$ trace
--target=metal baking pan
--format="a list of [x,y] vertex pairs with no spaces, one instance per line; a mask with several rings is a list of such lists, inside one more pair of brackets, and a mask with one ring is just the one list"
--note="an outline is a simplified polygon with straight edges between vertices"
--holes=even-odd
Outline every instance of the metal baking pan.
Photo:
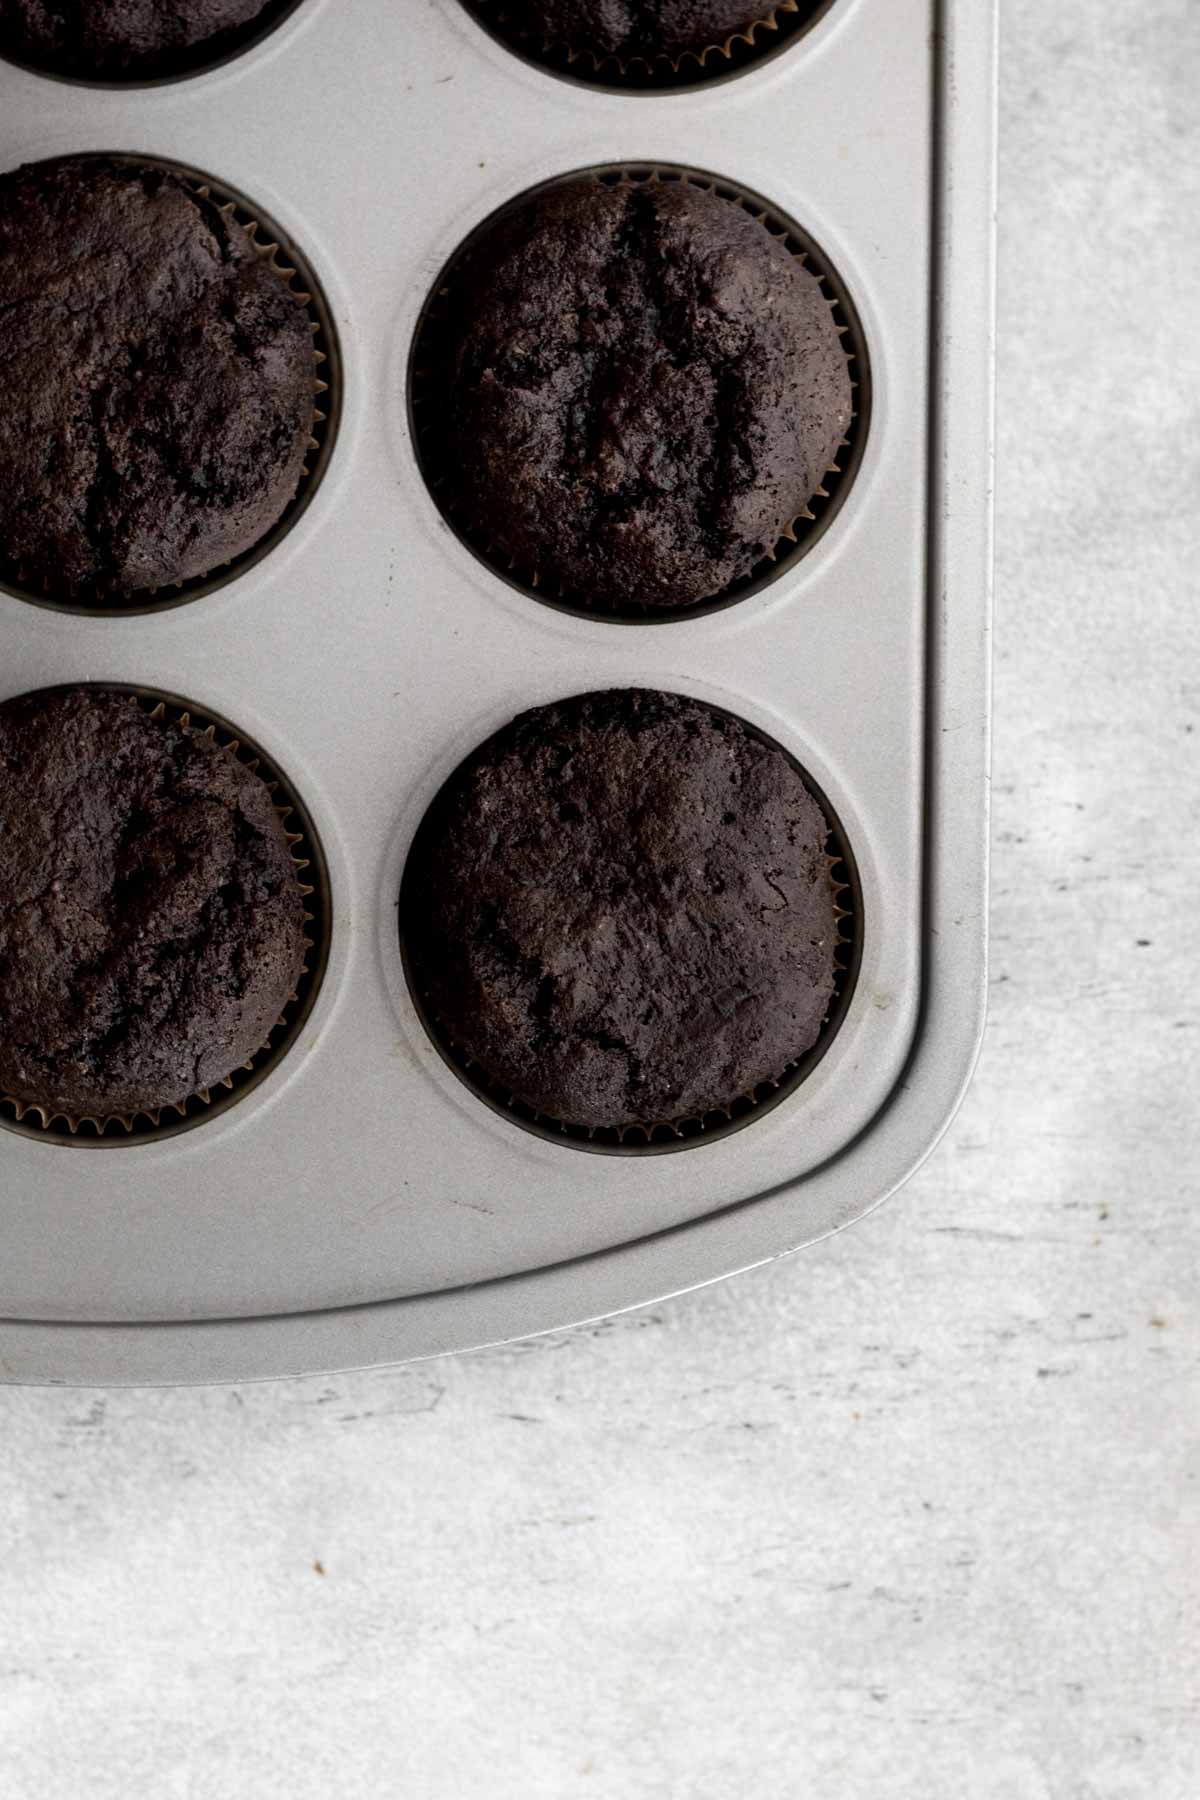
[[[620,93],[563,79],[516,57],[458,3],[307,0],[243,57],[189,80],[124,90],[58,82],[0,63],[0,166],[87,149],[151,153],[209,173],[277,223],[320,283],[341,353],[341,420],[327,472],[285,538],[235,579],[150,616],[71,615],[0,593],[0,699],[42,686],[97,680],[180,695],[249,734],[303,798],[328,863],[333,928],[325,977],[311,1014],[289,1053],[235,1105],[166,1140],[67,1142],[0,1127],[0,1375],[12,1381],[116,1383],[240,1380],[405,1360],[562,1326],[665,1296],[792,1250],[859,1218],[902,1183],[938,1140],[966,1087],[980,1038],[984,1005],[989,667],[995,0],[836,0],[785,50],[726,79],[664,93]],[[431,796],[469,749],[520,709],[588,688],[640,684],[689,692],[740,714],[795,756],[830,800],[853,848],[862,894],[861,960],[851,1002],[827,1052],[796,1091],[742,1129],[662,1156],[597,1156],[533,1134],[465,1089],[425,1035],[402,977],[394,912],[406,847]],[[818,244],[852,297],[870,361],[871,414],[860,465],[836,517],[807,554],[732,607],[636,627],[567,614],[498,579],[443,522],[413,456],[407,390],[410,343],[433,281],[464,236],[512,196],[569,171],[616,164],[695,168],[767,200]]]

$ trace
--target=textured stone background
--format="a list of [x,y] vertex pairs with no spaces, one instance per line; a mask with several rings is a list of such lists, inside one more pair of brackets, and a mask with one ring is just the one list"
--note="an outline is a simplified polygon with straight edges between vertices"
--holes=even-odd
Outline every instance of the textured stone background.
[[1200,1791],[1197,1467],[1197,1131],[1200,1100],[1200,629],[1198,623],[1200,8],[1193,0],[1006,0],[1003,88],[1000,496],[993,992],[986,1051],[975,1086],[944,1148],[904,1193],[860,1228],[791,1262],[607,1327],[415,1370],[255,1389],[112,1394],[0,1390],[0,1790],[7,1800],[322,1800],[337,1794],[444,1800],[742,1800],[1188,1800]]

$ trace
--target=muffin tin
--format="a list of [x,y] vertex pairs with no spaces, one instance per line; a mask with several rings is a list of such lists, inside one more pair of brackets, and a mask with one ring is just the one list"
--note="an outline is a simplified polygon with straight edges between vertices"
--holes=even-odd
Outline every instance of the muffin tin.
[[[672,93],[619,93],[569,82],[512,54],[454,0],[418,7],[305,0],[265,41],[219,70],[165,86],[122,90],[73,86],[0,64],[0,166],[88,149],[149,153],[202,170],[276,221],[315,275],[340,349],[341,429],[324,478],[284,539],[230,582],[155,616],[73,616],[0,595],[0,696],[86,680],[180,694],[252,737],[302,801],[327,861],[332,926],[323,981],[302,1031],[238,1104],[165,1141],[64,1143],[0,1128],[0,1372],[9,1379],[114,1382],[238,1379],[399,1360],[550,1328],[647,1301],[783,1253],[860,1217],[904,1179],[941,1134],[967,1081],[982,1027],[986,882],[994,7],[988,0],[837,0],[786,50],[727,79]],[[520,709],[592,687],[672,688],[729,709],[782,745],[830,799],[853,853],[861,889],[860,965],[841,1026],[807,1079],[745,1128],[664,1156],[600,1156],[534,1135],[466,1089],[421,1028],[400,964],[395,911],[407,844],[437,787],[472,747]],[[871,423],[838,514],[805,557],[725,609],[638,627],[564,613],[500,580],[445,524],[420,474],[411,441],[407,374],[414,331],[437,274],[470,231],[521,191],[579,169],[628,164],[699,169],[766,200],[820,245],[853,302],[871,368]]]

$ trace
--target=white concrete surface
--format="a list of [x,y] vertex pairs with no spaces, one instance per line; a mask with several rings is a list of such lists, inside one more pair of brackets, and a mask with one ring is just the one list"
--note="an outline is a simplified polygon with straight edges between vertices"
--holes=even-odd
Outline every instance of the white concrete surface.
[[983,1067],[950,1139],[916,1182],[867,1224],[795,1261],[604,1328],[415,1370],[265,1388],[120,1394],[0,1390],[0,1793],[8,1800],[325,1800],[329,1796],[477,1800],[1189,1800],[1200,1791],[1197,1477],[1200,716],[1198,456],[1200,9],[1193,0],[1007,0],[1004,64],[1002,379],[993,1003]]

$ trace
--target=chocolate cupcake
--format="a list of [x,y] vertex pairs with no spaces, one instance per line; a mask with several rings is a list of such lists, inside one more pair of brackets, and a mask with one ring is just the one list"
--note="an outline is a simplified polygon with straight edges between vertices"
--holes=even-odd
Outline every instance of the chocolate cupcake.
[[535,192],[508,208],[471,240],[440,285],[434,368],[425,378],[433,429],[418,421],[419,447],[444,505],[484,542],[489,559],[564,603],[602,611],[666,614],[723,596],[772,555],[835,468],[852,418],[852,382],[833,309],[817,277],[744,206],[688,179],[604,180],[588,174]]
[[0,1095],[50,1118],[105,1120],[174,1106],[226,1079],[261,1048],[295,992],[306,952],[304,897],[284,826],[263,780],[212,737],[143,710],[134,698],[104,689],[36,692],[0,705],[0,1062]]
[[684,696],[636,689],[585,694],[523,714],[475,751],[445,784],[423,821],[408,859],[400,901],[401,934],[410,986],[430,1028],[453,1062],[486,1091],[577,1134],[651,1132],[724,1113],[765,1085],[774,1087],[818,1041],[838,985],[839,890],[828,848],[832,826],[797,768],[784,753],[728,714]]
[[0,362],[5,368],[4,405],[0,410],[0,559],[18,584],[60,599],[119,600],[197,579],[249,550],[275,526],[296,493],[313,431],[317,387],[312,321],[284,275],[267,261],[231,214],[162,165],[87,155],[27,165],[0,178]]
[[496,36],[532,59],[582,80],[593,79],[624,87],[669,87],[742,67],[791,41],[826,11],[833,0],[782,0],[755,6],[752,0],[463,0],[466,5]]
[[[579,53],[628,60],[701,54],[756,25],[771,8],[751,4],[746,0],[511,0],[504,8],[514,25],[547,41],[567,43]],[[794,10],[790,0],[785,0],[784,10]]]
[[143,81],[192,72],[241,49],[292,10],[297,0],[76,0],[69,6],[50,0],[0,0],[0,53],[69,78],[114,81]]

